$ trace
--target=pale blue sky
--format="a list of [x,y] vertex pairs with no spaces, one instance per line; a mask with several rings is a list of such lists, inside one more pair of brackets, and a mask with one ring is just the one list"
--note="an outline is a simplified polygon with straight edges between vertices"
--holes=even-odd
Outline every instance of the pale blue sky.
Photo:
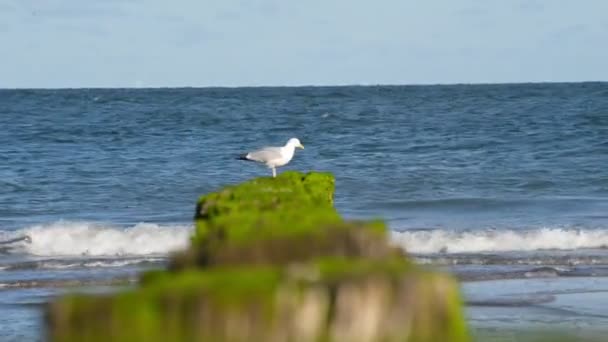
[[29,87],[238,86],[279,85],[396,84],[478,83],[608,80],[608,0],[381,0],[375,1],[335,0],[216,0],[97,0],[0,0],[0,88]]

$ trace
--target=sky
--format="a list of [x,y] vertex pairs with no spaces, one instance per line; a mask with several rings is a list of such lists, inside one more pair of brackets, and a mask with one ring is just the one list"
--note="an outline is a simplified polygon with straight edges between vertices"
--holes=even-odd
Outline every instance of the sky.
[[608,81],[608,0],[602,0],[339,0],[174,0],[0,0],[0,88],[158,87],[205,86],[259,86],[486,83]]

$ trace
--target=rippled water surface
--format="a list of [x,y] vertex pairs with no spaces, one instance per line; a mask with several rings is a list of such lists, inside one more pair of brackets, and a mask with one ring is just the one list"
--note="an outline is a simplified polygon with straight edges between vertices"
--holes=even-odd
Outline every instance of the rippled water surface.
[[204,89],[128,89],[0,90],[0,297],[11,306],[14,290],[58,288],[76,282],[106,284],[115,279],[131,279],[144,268],[163,266],[166,254],[187,244],[196,197],[220,186],[271,173],[266,168],[234,159],[241,153],[260,146],[283,144],[294,135],[306,146],[285,169],[331,171],[337,178],[336,206],[346,217],[382,217],[390,223],[392,240],[406,248],[421,262],[449,267],[465,280],[575,276],[595,277],[608,275],[608,90],[608,83],[565,84],[264,88]]

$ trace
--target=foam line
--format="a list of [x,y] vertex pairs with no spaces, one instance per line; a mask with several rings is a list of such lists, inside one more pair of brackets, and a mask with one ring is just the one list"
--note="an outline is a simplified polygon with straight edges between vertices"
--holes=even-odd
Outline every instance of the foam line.
[[192,226],[178,225],[168,225],[164,226],[147,223],[142,223],[129,227],[119,227],[100,224],[92,222],[81,222],[60,221],[49,224],[38,225],[22,229],[11,233],[14,237],[19,236],[28,236],[30,241],[24,240],[14,244],[12,251],[39,256],[127,256],[150,255],[164,255],[187,247],[192,230]]
[[493,252],[529,251],[553,249],[554,250],[574,250],[579,249],[602,248],[608,246],[608,230],[600,229],[541,228],[530,230],[484,230],[460,232],[462,231],[436,230],[397,231],[391,232],[391,238],[393,243],[404,248],[409,252],[425,254],[438,253],[470,253]]

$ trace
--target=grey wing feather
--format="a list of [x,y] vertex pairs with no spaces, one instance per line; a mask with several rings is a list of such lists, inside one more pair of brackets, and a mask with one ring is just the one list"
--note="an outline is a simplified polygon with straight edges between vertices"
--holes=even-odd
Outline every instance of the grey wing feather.
[[276,147],[269,147],[254,151],[247,154],[247,159],[260,162],[266,162],[277,159],[281,158],[280,148]]

